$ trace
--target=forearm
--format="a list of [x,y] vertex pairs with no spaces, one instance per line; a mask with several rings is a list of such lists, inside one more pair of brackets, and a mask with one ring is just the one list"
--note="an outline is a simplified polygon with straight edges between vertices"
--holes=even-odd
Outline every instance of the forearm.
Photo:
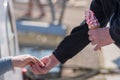
[[81,25],[72,30],[71,34],[64,38],[64,39],[59,45],[53,53],[58,60],[62,63],[66,62],[66,61],[74,56],[80,51],[87,45],[88,45],[90,41],[88,39],[88,35],[87,31],[88,33],[88,28],[86,22],[85,24],[85,20]]
[[13,69],[12,61],[11,58],[1,58],[0,61],[0,75],[4,74],[4,73]]
[[[90,40],[89,42],[88,35],[88,29],[89,31],[88,26],[86,23],[86,21],[83,21],[80,26],[77,27],[72,30],[71,34],[64,38],[64,39],[59,45],[53,53],[58,60],[62,63],[66,62],[67,60],[71,58],[84,48],[85,46],[89,44]],[[96,17],[97,17],[99,22],[100,22],[100,26],[102,27],[107,23],[106,16],[104,14],[103,9],[102,9],[100,0],[93,0],[91,4],[91,5],[90,9],[94,12]]]

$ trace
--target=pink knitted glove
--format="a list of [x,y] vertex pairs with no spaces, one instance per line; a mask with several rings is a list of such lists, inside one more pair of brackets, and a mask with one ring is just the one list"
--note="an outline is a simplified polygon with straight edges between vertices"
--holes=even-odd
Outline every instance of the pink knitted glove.
[[88,25],[89,29],[94,29],[99,28],[100,25],[96,17],[95,16],[93,11],[89,10],[88,9],[85,13],[85,18]]

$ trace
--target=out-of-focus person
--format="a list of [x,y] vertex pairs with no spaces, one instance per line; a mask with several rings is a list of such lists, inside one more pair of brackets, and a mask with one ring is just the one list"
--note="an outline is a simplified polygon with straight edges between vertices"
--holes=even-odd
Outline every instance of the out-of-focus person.
[[40,12],[39,16],[37,17],[40,19],[44,17],[45,15],[44,7],[40,0],[29,0],[28,4],[28,8],[27,12],[24,16],[23,18],[30,19],[32,15],[33,6],[34,2],[36,2],[36,6],[39,8]]

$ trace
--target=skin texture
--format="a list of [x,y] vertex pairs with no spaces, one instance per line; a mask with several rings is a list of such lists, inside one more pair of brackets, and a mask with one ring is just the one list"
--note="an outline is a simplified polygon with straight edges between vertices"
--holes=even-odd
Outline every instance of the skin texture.
[[40,61],[38,61],[40,60],[34,57],[35,56],[25,55],[22,55],[18,56],[12,57],[12,62],[14,67],[17,67],[22,68],[28,65],[35,65],[37,67],[41,66],[44,67],[44,64]]
[[99,28],[100,24],[97,19],[96,16],[95,16],[93,11],[89,10],[88,9],[85,13],[85,18],[88,25],[89,31],[88,33],[89,37],[90,42],[91,40],[92,45],[96,45],[94,49],[95,51],[101,49],[102,46],[105,46],[113,43],[114,42],[111,37],[109,32],[109,28],[104,27],[106,28]]
[[89,40],[91,41],[92,45],[96,45],[94,49],[95,51],[100,49],[101,47],[114,43],[114,42],[111,37],[109,32],[109,28],[107,27],[103,28],[98,28],[93,30],[89,30],[88,34],[89,36]]
[[45,57],[40,60],[40,61],[44,63],[45,66],[43,67],[39,67],[39,69],[34,65],[31,66],[32,71],[36,74],[45,74],[46,73],[59,63],[59,62],[53,54],[50,55]]

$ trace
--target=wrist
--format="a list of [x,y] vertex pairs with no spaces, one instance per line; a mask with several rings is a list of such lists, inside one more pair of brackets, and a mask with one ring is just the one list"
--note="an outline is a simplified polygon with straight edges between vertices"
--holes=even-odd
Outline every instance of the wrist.
[[115,42],[112,38],[110,34],[109,28],[110,30],[109,26],[107,29],[107,33],[110,37],[111,42],[114,43]]
[[55,58],[54,54],[51,54],[49,57],[53,63],[54,62],[56,64],[60,63],[56,57]]
[[13,57],[11,58],[13,66],[13,67],[17,67],[17,62],[15,58]]

